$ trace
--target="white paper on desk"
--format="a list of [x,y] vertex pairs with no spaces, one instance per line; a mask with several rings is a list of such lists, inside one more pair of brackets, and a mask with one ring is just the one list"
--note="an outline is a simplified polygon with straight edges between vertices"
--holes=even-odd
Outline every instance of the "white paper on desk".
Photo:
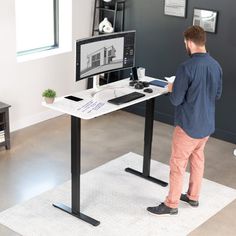
[[100,109],[104,104],[105,106],[105,103],[96,101],[95,100],[91,100],[89,101],[82,106],[78,108],[77,109],[77,110],[82,112],[83,113],[91,113],[92,111],[96,111]]
[[176,76],[173,76],[169,77],[165,77],[166,80],[170,83],[174,83]]

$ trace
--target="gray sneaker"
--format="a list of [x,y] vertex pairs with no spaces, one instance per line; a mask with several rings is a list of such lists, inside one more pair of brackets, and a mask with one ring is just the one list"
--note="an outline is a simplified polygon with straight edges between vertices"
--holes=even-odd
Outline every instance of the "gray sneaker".
[[186,202],[193,207],[198,207],[199,205],[199,201],[190,200],[187,196],[187,194],[181,194],[180,200]]
[[177,215],[178,213],[178,208],[171,208],[167,206],[163,203],[162,202],[159,206],[149,207],[147,208],[147,212],[148,211],[153,214],[156,215]]

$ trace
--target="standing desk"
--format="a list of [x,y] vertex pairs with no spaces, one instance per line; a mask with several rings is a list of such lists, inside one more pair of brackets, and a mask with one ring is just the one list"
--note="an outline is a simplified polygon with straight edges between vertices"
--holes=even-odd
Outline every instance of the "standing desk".
[[[63,97],[56,98],[54,104],[47,104],[43,101],[43,106],[71,115],[71,175],[72,173],[71,182],[72,182],[71,187],[72,194],[71,195],[71,208],[63,204],[58,203],[52,205],[94,226],[100,225],[100,222],[80,212],[80,186],[81,164],[81,119],[89,120],[121,109],[142,102],[146,101],[145,129],[144,134],[144,143],[143,166],[142,173],[130,168],[126,168],[125,171],[136,175],[158,184],[164,187],[168,185],[167,183],[163,181],[150,176],[150,170],[151,154],[153,130],[154,110],[155,98],[168,92],[167,88],[163,88],[154,86],[149,87],[153,89],[153,93],[146,93],[141,90],[137,90],[133,87],[129,86],[129,79],[125,79],[116,82],[101,86],[98,90],[90,89],[74,93],[72,95],[82,98],[82,101],[76,102],[66,99]],[[145,96],[130,102],[120,105],[114,105],[107,102],[110,99],[130,93],[136,91],[146,94]],[[155,78],[146,77],[141,80],[144,81],[150,81]]]

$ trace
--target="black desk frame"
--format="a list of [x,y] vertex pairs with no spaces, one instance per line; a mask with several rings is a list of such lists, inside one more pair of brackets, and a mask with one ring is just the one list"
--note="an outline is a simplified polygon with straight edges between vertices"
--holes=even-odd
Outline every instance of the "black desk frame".
[[[53,206],[62,210],[94,226],[99,226],[100,222],[80,212],[80,186],[81,164],[81,119],[77,117],[71,116],[71,166],[72,180],[71,178],[72,186],[72,201],[71,208],[63,204],[57,203],[59,204],[53,204]],[[164,187],[168,185],[167,183],[161,180],[151,177],[150,175],[151,153],[152,145],[153,127],[154,115],[155,97],[146,101],[145,129],[144,140],[144,148],[143,169],[143,173],[139,172],[130,168],[126,168],[125,171],[146,179],[155,183],[159,184]]]
[[145,124],[145,128],[144,141],[144,152],[143,157],[144,155],[143,162],[143,171],[141,172],[135,170],[130,168],[126,168],[125,171],[146,179],[162,186],[165,187],[169,184],[161,180],[154,178],[150,176],[151,153],[152,149],[153,126],[154,116],[155,98],[152,99],[146,101]]

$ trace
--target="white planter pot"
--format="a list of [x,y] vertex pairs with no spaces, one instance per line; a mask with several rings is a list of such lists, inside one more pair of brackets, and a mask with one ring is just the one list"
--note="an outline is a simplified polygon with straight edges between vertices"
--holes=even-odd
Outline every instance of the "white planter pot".
[[48,104],[52,104],[53,103],[55,98],[53,97],[54,98],[45,97],[45,102]]

